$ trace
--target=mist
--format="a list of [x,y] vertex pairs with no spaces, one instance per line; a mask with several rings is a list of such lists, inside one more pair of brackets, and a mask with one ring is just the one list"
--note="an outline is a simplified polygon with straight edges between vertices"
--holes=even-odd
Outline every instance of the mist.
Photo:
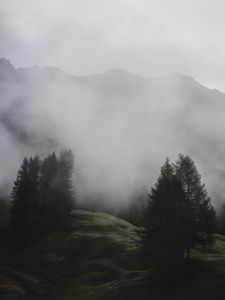
[[15,299],[93,299],[219,299],[225,292],[223,280],[225,256],[225,139],[225,59],[224,18],[225,2],[218,0],[112,0],[38,0],[0,0],[0,271],[0,298]]
[[23,157],[38,154],[42,157],[52,151],[59,151],[64,148],[71,148],[75,156],[75,172],[74,177],[76,193],[80,202],[96,200],[101,201],[110,206],[125,205],[136,195],[147,191],[155,183],[161,166],[168,156],[174,162],[179,153],[188,154],[194,159],[215,205],[219,204],[225,196],[225,191],[223,182],[225,166],[221,163],[224,151],[223,141],[225,104],[225,95],[219,91],[209,89],[201,85],[189,76],[176,75],[155,79],[150,77],[133,74],[123,70],[115,69],[104,73],[85,76],[72,76],[56,68],[41,68],[37,67],[23,68],[16,68],[8,61],[3,58],[0,62],[0,91],[1,95],[0,112],[1,149],[0,154],[2,191],[9,191]]
[[168,156],[174,162],[179,153],[189,154],[195,161],[214,203],[218,205],[225,198],[223,157],[224,149],[223,142],[225,102],[225,95],[214,88],[225,91],[224,75],[225,45],[223,41],[224,15],[224,3],[207,1],[151,1],[117,0],[110,3],[103,0],[95,1],[66,0],[54,2],[48,0],[32,1],[22,0],[17,3],[11,0],[6,2],[0,0],[0,57],[6,58],[0,61],[0,139],[1,143],[0,160],[1,165],[0,178],[2,193],[9,193],[18,168],[25,155],[39,154],[42,158],[51,151],[60,151],[63,147],[72,148],[75,155],[76,170],[74,178],[77,196],[83,203],[94,196],[109,204],[127,203],[132,196],[150,189],[156,180],[161,166]]
[[167,76],[174,73],[179,73],[191,75],[198,81],[211,88],[215,87],[225,92],[224,69],[225,52],[224,33],[224,13],[225,5],[223,1],[195,0],[172,0],[168,2],[160,0],[116,0],[112,2],[101,0],[96,1],[88,0],[60,0],[53,2],[49,0],[30,1],[22,0],[18,2],[12,0],[6,1],[0,0],[0,57],[9,58],[15,66],[20,67],[35,65],[57,67],[71,74],[86,75],[93,73],[100,73],[115,68],[121,68],[139,74],[156,77]]

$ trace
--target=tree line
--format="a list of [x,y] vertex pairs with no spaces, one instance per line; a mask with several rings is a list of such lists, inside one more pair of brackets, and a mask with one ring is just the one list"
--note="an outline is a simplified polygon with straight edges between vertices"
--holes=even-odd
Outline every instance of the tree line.
[[74,165],[74,158],[71,150],[64,150],[57,156],[54,152],[42,160],[37,156],[29,158],[25,157],[19,170],[12,190],[12,204],[10,228],[10,233],[13,241],[18,248],[23,247],[34,240],[41,235],[53,231],[67,230],[70,226],[70,211],[75,207],[75,200],[72,181],[72,176]]
[[[216,214],[207,193],[206,187],[201,181],[201,177],[192,159],[188,156],[180,154],[177,161],[172,165],[168,158],[162,167],[156,184],[152,187],[147,200],[147,205],[133,206],[131,211],[133,220],[138,223],[140,213],[139,208],[143,206],[141,225],[144,229],[142,237],[143,253],[146,262],[162,267],[181,266],[185,262],[189,262],[192,248],[198,245],[206,246],[214,242],[213,234],[216,229]],[[16,248],[23,248],[44,234],[56,231],[70,230],[70,211],[75,208],[75,199],[72,176],[74,167],[74,158],[71,150],[66,150],[57,155],[53,152],[42,160],[37,156],[24,159],[19,169],[11,194],[12,204],[10,223],[10,235]],[[142,204],[143,196],[137,199]]]

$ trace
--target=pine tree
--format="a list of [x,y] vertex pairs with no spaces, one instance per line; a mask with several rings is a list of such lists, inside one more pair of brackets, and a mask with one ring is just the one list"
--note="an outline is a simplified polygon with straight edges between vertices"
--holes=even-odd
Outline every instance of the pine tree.
[[145,257],[151,262],[157,265],[165,267],[166,266],[174,266],[179,265],[183,262],[184,254],[184,242],[185,244],[183,233],[185,225],[184,193],[181,182],[174,173],[174,170],[167,159],[161,169],[161,173],[154,187],[153,187],[149,196],[149,200],[147,209],[145,213],[144,222],[145,229],[144,242],[144,247]]
[[184,253],[187,253],[187,260],[189,263],[190,255],[190,249],[197,244],[206,245],[213,243],[213,233],[215,229],[216,221],[215,212],[207,193],[205,185],[201,183],[201,177],[193,161],[187,156],[180,155],[178,160],[175,165],[170,165],[168,158],[161,169],[161,173],[155,186],[153,187],[149,196],[149,201],[147,209],[145,213],[145,223],[144,248],[146,255],[155,263],[162,266],[180,265],[184,258]]
[[73,154],[71,150],[66,150],[61,153],[59,159],[54,152],[41,162],[40,161],[38,156],[35,157],[25,158],[18,172],[12,192],[12,206],[11,229],[13,239],[19,248],[27,245],[40,235],[46,232],[69,229],[70,223],[70,213],[74,206],[74,200],[72,176],[73,170]]
[[58,161],[55,153],[53,153],[44,159],[41,166],[40,182],[41,202],[41,226],[42,232],[46,232],[54,230],[57,226],[57,213],[56,213],[59,209],[57,205],[58,189],[58,182],[57,178],[58,166]]
[[29,179],[29,201],[27,206],[27,208],[29,204],[29,221],[31,229],[30,229],[34,239],[39,233],[39,229],[40,223],[39,225],[40,205],[40,190],[39,186],[40,172],[40,161],[38,156],[33,157],[30,157],[29,162],[29,175],[28,173]]
[[65,150],[61,152],[59,159],[59,164],[58,173],[60,184],[62,196],[64,199],[64,204],[67,208],[69,210],[73,209],[75,204],[74,197],[73,182],[72,178],[74,167],[74,158],[73,154],[71,150]]
[[190,249],[197,243],[203,245],[207,245],[213,243],[213,232],[215,231],[216,223],[216,217],[214,208],[211,204],[211,200],[208,196],[207,191],[204,184],[201,183],[201,177],[193,161],[189,156],[185,156],[180,154],[178,159],[175,165],[176,174],[179,178],[181,180],[185,195],[185,201],[187,208],[188,227],[187,225],[185,234],[186,238],[187,259],[189,262],[190,256]]
[[37,227],[39,207],[39,191],[38,187],[39,177],[39,158],[37,157],[34,158],[30,157],[30,159],[25,158],[18,172],[14,185],[12,192],[12,196],[13,204],[12,209],[11,226],[11,230],[14,241],[16,241],[18,247],[22,247],[34,239],[37,233]]
[[69,228],[70,224],[70,214],[71,210],[75,208],[75,201],[73,187],[73,183],[72,178],[74,166],[74,158],[73,154],[71,150],[65,150],[60,153],[60,155],[58,165],[58,180],[59,184],[58,191],[58,200],[61,205],[60,213],[61,219],[61,226],[66,229]]
[[55,153],[53,152],[52,154],[45,158],[42,162],[40,172],[40,185],[41,201],[42,205],[47,205],[46,201],[51,202],[53,197],[55,197],[55,191],[57,184],[57,183],[58,161]]
[[70,213],[74,206],[74,199],[72,191],[72,187],[73,157],[72,151],[63,151],[58,159],[55,153],[53,153],[46,158],[44,160],[41,167],[41,172],[40,185],[41,195],[42,217],[43,231],[47,231],[64,230],[69,228],[70,218]]

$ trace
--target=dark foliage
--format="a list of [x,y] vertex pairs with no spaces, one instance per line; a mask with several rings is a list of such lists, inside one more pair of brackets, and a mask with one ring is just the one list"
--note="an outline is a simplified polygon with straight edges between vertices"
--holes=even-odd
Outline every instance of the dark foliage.
[[144,249],[147,260],[160,266],[166,266],[178,264],[183,261],[185,240],[184,237],[184,232],[186,224],[186,214],[184,198],[184,192],[179,178],[175,175],[172,167],[167,159],[165,163],[161,169],[161,173],[156,184],[152,189],[149,198],[148,206],[145,213],[144,222],[145,229],[144,244]]
[[2,239],[7,233],[10,220],[11,204],[9,199],[5,198],[0,198],[0,239]]
[[69,228],[70,212],[75,206],[72,184],[73,160],[73,152],[69,150],[61,152],[61,153],[58,159],[54,153],[45,158],[42,164],[41,170],[40,185],[41,195],[42,221],[43,231],[50,230],[64,230]]
[[69,228],[70,212],[74,207],[74,197],[72,189],[73,155],[70,149],[62,152],[58,159],[54,152],[42,161],[41,162],[37,156],[35,157],[25,158],[18,172],[12,192],[12,206],[11,229],[12,238],[18,248],[23,247],[35,239],[41,234],[49,231],[64,230]]
[[12,192],[12,197],[13,201],[12,206],[11,229],[13,239],[19,247],[21,245],[25,245],[32,240],[37,232],[38,223],[37,225],[38,218],[39,204],[39,190],[38,186],[39,180],[39,170],[40,164],[38,156],[34,158],[30,157],[30,159],[25,158],[18,172],[14,185]]
[[201,185],[200,176],[192,160],[187,156],[180,155],[176,165],[170,165],[168,158],[161,169],[161,173],[155,186],[153,187],[149,196],[149,200],[144,219],[145,234],[143,239],[145,258],[153,263],[163,267],[180,266],[184,261],[184,253],[187,252],[187,260],[189,260],[190,254],[190,250],[194,245],[198,243],[204,246],[213,242],[213,233],[215,229],[215,212],[211,204],[204,185]]
[[225,203],[223,203],[220,208],[219,212],[218,213],[217,222],[218,226],[217,228],[219,233],[225,235]]
[[216,216],[214,208],[211,204],[211,200],[208,196],[207,191],[205,185],[201,183],[201,177],[193,161],[189,156],[185,156],[180,154],[175,166],[176,175],[180,178],[185,194],[185,200],[187,208],[188,223],[187,230],[185,233],[186,239],[187,258],[189,261],[190,253],[190,249],[196,245],[194,244],[200,244],[203,246],[209,245],[213,243],[213,234],[216,229]]

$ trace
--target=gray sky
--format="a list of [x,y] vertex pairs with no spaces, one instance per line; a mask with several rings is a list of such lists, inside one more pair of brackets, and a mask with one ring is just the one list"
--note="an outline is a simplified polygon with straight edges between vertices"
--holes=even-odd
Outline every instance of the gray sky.
[[149,75],[154,77],[167,75],[173,73],[182,73],[191,75],[205,85],[225,91],[225,40],[224,36],[225,20],[224,16],[225,4],[224,0],[169,0],[38,0],[6,0],[0,0],[0,56],[10,59],[15,66],[23,66],[37,65],[44,66],[48,65],[58,67],[72,74],[81,75],[103,71],[113,68],[122,68],[136,73]]

